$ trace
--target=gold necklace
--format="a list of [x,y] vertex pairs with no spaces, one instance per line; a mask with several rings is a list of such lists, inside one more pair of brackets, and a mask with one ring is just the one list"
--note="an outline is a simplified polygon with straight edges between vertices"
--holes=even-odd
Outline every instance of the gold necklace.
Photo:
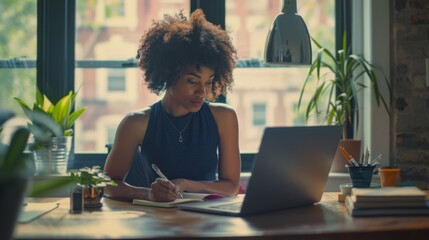
[[167,115],[165,110],[162,104],[161,104],[163,112],[165,117],[168,121],[174,128],[179,134],[179,139],[177,140],[181,143],[183,142],[183,138],[182,135],[183,131],[187,128],[194,115],[193,113],[192,115],[188,121],[185,126],[182,130],[179,130],[169,118]]

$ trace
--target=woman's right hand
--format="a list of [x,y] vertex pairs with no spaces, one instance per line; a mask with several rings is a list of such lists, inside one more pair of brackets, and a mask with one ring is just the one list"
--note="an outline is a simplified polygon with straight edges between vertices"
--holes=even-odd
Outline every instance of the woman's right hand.
[[173,201],[179,196],[179,192],[178,192],[176,187],[171,181],[165,180],[161,178],[157,178],[151,185],[151,189],[148,191],[150,191],[148,195],[148,200],[153,201],[164,202]]

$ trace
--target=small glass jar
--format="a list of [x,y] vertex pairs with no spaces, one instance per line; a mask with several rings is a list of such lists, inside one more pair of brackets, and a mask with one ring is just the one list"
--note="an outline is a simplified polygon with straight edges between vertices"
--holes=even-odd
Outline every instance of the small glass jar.
[[77,184],[72,184],[70,188],[70,213],[82,213],[82,212],[84,208],[83,193],[83,187]]

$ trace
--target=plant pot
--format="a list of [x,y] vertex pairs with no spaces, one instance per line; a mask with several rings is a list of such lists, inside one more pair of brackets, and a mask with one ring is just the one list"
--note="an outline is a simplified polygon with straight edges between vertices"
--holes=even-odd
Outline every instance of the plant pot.
[[103,196],[104,192],[104,187],[84,186],[83,188],[84,208],[84,209],[88,209],[101,208],[102,206],[101,200]]
[[22,206],[30,176],[28,172],[23,171],[21,172],[0,172],[0,239],[5,240],[13,239],[12,238],[18,216]]
[[36,148],[33,152],[35,165],[36,175],[65,175],[67,171],[67,166],[71,149],[72,142],[73,138],[72,136],[67,136],[65,137],[53,137],[49,142],[42,144]]
[[361,145],[361,140],[356,140],[350,139],[342,140],[344,139],[340,140],[331,168],[331,172],[347,173],[348,171],[347,167],[345,166],[348,162],[347,161],[344,157],[339,148],[339,146],[343,146],[347,151],[356,161],[359,161],[360,157]]

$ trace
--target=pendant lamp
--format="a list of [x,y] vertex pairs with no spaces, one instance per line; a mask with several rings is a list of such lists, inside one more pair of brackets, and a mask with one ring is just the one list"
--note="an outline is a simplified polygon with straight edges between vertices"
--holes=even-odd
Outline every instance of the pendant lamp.
[[266,64],[281,65],[311,65],[312,55],[310,36],[307,28],[301,16],[297,15],[297,5],[296,0],[284,0],[282,11],[274,20],[266,40],[264,60]]

